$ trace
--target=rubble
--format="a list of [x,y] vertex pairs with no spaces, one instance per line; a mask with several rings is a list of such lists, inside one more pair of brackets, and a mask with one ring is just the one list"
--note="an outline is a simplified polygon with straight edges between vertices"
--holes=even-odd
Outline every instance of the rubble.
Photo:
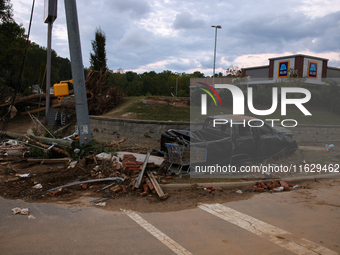
[[[156,194],[163,200],[169,197],[169,195],[164,193],[159,185],[155,176],[152,172],[158,169],[154,162],[149,162],[150,153],[144,156],[144,161],[137,161],[137,158],[131,153],[124,153],[121,163],[119,157],[112,154],[101,153],[94,156],[89,156],[83,159],[79,164],[74,161],[67,167],[69,171],[75,171],[72,169],[83,168],[87,168],[88,169],[90,180],[72,182],[67,184],[48,189],[45,192],[50,196],[55,197],[59,197],[64,193],[66,189],[76,186],[80,187],[81,190],[86,190],[94,186],[99,185],[104,182],[114,182],[110,184],[100,187],[99,191],[104,192],[103,196],[117,197],[135,194],[142,197],[147,196],[150,194]],[[92,161],[94,165],[90,164],[87,166],[87,161]]]
[[40,183],[35,185],[34,184],[33,188],[38,189],[42,189],[43,187]]
[[17,207],[12,209],[12,214],[14,215],[18,214],[25,215],[29,215],[30,213],[28,208],[22,208],[22,209]]
[[97,206],[104,207],[106,206],[106,202],[102,202],[94,204]]
[[281,192],[282,191],[287,191],[291,189],[296,188],[299,186],[294,184],[289,184],[281,180],[266,180],[264,181],[256,182],[254,188],[254,190],[258,192],[271,191]]

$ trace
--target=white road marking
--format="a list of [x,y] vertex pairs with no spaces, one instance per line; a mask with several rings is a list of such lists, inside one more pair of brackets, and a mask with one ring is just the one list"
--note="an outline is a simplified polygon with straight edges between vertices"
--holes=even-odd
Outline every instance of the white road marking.
[[188,255],[192,255],[192,253],[191,253],[183,247],[169,237],[155,227],[149,223],[136,213],[132,211],[127,211],[123,210],[125,213],[127,215],[146,230],[160,241],[175,253],[177,254]]
[[220,204],[203,204],[198,206],[199,208],[216,216],[240,227],[272,242],[280,246],[297,254],[319,254],[334,255],[338,253],[305,239],[298,239],[300,240],[293,239],[293,235],[286,231],[252,217]]

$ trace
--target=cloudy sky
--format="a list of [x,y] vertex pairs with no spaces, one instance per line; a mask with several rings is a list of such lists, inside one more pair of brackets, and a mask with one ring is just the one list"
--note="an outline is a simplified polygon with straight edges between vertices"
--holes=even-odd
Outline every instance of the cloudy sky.
[[[231,0],[227,1],[217,0],[180,0],[77,0],[77,7],[84,67],[89,67],[89,55],[92,49],[91,45],[96,27],[100,27],[105,32],[107,43],[106,47],[109,69],[116,70],[120,68],[126,71],[131,70],[137,72],[170,70],[174,72],[187,72],[200,71],[207,75],[212,75],[215,31],[210,25],[221,25],[222,29],[218,30],[217,45],[216,72],[223,71],[232,66],[245,67],[263,65],[268,65],[268,58],[299,53],[329,58],[328,66],[340,67],[340,0],[287,0],[283,1],[275,0]],[[64,1],[58,0],[58,19],[54,22],[53,31],[52,47],[60,56],[69,58]],[[47,24],[43,24],[44,0],[36,0],[30,39],[42,46],[47,46]],[[31,7],[33,0],[11,0],[14,10],[14,17],[17,22],[23,24],[27,31]]]

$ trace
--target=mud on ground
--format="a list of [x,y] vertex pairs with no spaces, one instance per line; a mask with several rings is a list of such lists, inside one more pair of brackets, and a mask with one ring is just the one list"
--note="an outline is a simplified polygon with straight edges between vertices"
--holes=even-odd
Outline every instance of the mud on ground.
[[[60,165],[36,164],[20,170],[20,174],[26,173],[30,173],[30,177],[26,178],[16,177],[12,170],[8,169],[6,165],[0,165],[0,195],[9,199],[21,199],[27,202],[58,203],[85,206],[93,206],[92,201],[108,198],[105,209],[112,210],[119,210],[122,208],[145,212],[158,211],[173,211],[194,208],[198,203],[217,202],[224,202],[237,200],[241,198],[240,194],[235,193],[237,189],[232,189],[220,191],[216,190],[210,193],[195,184],[189,189],[180,189],[171,191],[167,200],[161,200],[158,195],[150,192],[148,196],[144,197],[139,196],[140,192],[128,190],[128,193],[111,194],[108,189],[104,191],[100,190],[112,182],[102,183],[89,186],[87,190],[83,190],[80,185],[75,186],[63,189],[58,197],[52,197],[47,195],[46,190],[79,180],[88,179],[91,170],[95,164],[90,164],[86,169],[80,166],[68,170],[65,166]],[[253,195],[253,188],[243,188],[242,199],[247,199]],[[43,189],[34,189],[33,186],[39,183],[42,185]],[[10,164],[12,168],[16,167],[19,169],[20,163],[15,164]],[[7,174],[12,171],[12,175]]]
[[[132,191],[131,187],[127,189],[127,193],[121,192],[117,194],[110,193],[109,189],[102,191],[103,188],[113,182],[107,182],[88,185],[86,191],[79,185],[63,189],[58,196],[54,197],[48,196],[46,190],[73,182],[91,179],[91,172],[96,164],[91,158],[81,160],[74,168],[69,168],[63,163],[58,164],[34,163],[28,163],[19,158],[17,161],[5,162],[0,162],[0,195],[5,198],[12,199],[21,199],[28,202],[60,203],[73,204],[88,206],[93,206],[92,202],[96,199],[106,199],[107,206],[105,208],[111,210],[118,210],[122,208],[145,212],[179,210],[194,208],[198,203],[220,203],[242,199],[247,199],[254,195],[254,189],[246,186],[242,187],[243,194],[237,194],[235,188],[221,191],[216,190],[210,193],[195,184],[204,182],[235,181],[235,179],[195,179],[186,177],[180,178],[174,176],[173,180],[167,180],[167,183],[188,183],[192,184],[190,189],[174,190],[169,192],[170,197],[164,201],[160,200],[157,194],[150,193],[145,197],[139,197],[140,191]],[[289,158],[277,160],[269,159],[266,163],[275,164],[294,162],[298,163],[304,160],[308,163],[317,162],[328,163],[326,162],[339,163],[340,154],[335,151],[326,153],[323,149],[323,144],[319,144],[305,145]],[[109,177],[111,173],[106,169],[104,164],[102,170],[103,177]],[[23,178],[15,175],[30,173],[29,177]],[[43,189],[36,189],[32,187],[37,184],[41,184]],[[255,184],[255,180],[261,179],[261,177],[253,179]],[[309,146],[315,149],[306,148]],[[240,179],[236,181],[244,181]],[[302,186],[302,188],[309,186]]]

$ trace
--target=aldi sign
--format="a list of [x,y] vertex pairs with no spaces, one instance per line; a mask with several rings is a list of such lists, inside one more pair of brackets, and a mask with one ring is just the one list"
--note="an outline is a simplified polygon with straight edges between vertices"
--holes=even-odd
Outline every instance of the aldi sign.
[[289,61],[281,61],[280,63],[279,61],[278,74],[278,78],[281,78],[288,77],[289,65]]
[[317,78],[318,64],[317,62],[309,61],[308,64],[308,78]]

